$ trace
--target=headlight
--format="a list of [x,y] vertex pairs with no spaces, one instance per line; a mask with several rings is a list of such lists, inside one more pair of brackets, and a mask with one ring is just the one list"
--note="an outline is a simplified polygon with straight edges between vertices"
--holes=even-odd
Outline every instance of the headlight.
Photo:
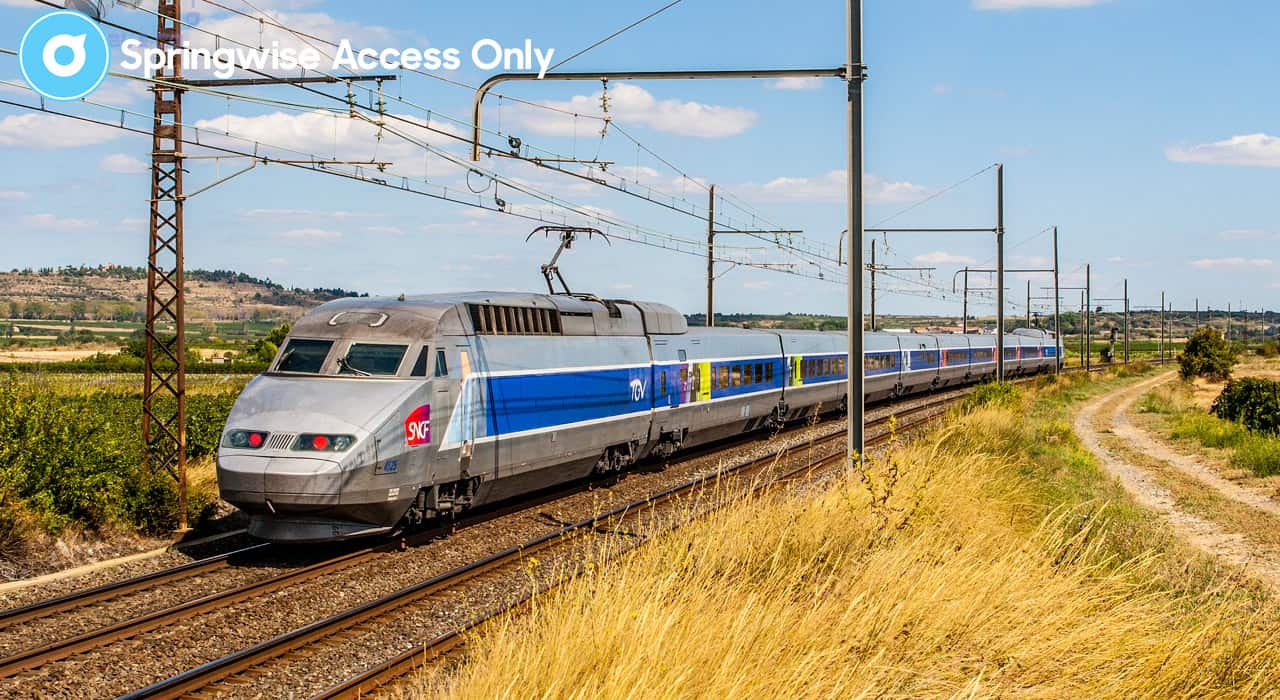
[[298,451],[340,452],[347,450],[355,441],[355,437],[348,435],[306,434],[301,434],[294,442],[291,449]]
[[243,430],[234,430],[227,433],[224,437],[222,444],[225,447],[240,449],[259,449],[265,444],[269,434],[264,432]]

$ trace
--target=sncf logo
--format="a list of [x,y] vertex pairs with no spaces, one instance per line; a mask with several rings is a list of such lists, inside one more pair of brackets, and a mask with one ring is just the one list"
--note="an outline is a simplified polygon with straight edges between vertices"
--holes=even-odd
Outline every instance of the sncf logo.
[[422,405],[412,411],[405,421],[405,438],[407,446],[415,446],[430,443],[430,405]]

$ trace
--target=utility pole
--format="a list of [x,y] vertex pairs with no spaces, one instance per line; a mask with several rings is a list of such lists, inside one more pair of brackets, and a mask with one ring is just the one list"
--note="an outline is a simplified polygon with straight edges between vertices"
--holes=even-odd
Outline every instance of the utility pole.
[[[171,52],[172,64],[157,68],[154,85],[151,178],[145,334],[143,413],[144,464],[149,471],[167,470],[178,483],[178,530],[187,530],[185,335],[183,239],[183,218],[182,89],[174,84],[182,80],[182,55]],[[160,0],[157,9],[157,47],[164,52],[181,47],[181,13],[179,0]]]
[[876,292],[876,273],[880,271],[935,271],[936,267],[895,267],[876,264],[876,242],[873,238],[871,245],[871,261],[867,268],[870,273],[870,331],[877,331]]
[[1030,330],[1031,326],[1031,284],[1030,280],[1026,280],[1026,298],[1025,321],[1025,327]]
[[1058,228],[1055,224],[1053,228],[1053,268],[1054,290],[1054,323],[1056,354],[1055,361],[1055,374],[1059,374],[1061,369],[1061,357],[1064,346],[1061,338],[1060,313],[1059,264]]
[[865,77],[862,61],[862,0],[846,0],[849,27],[847,41],[846,77],[848,81],[848,162],[847,193],[849,244],[850,258],[848,270],[848,324],[849,369],[846,396],[849,409],[848,432],[848,449],[851,457],[859,466],[864,458],[865,438],[864,420],[865,416],[865,366],[863,346],[863,302],[862,298],[863,250],[864,235],[862,178],[863,172],[863,81]]
[[1227,305],[1226,318],[1226,325],[1225,338],[1229,343],[1231,336],[1231,305],[1229,301]]
[[1086,356],[1085,361],[1086,371],[1091,370],[1091,335],[1092,313],[1091,280],[1091,267],[1088,263],[1086,266],[1086,287],[1085,294],[1086,298],[1085,317],[1085,350]]
[[1165,293],[1162,289],[1161,296],[1160,319],[1160,338],[1159,343],[1160,365],[1165,365]]
[[1124,357],[1124,363],[1129,365],[1130,359],[1130,305],[1127,280],[1127,277],[1124,281],[1124,345],[1123,349]]
[[876,262],[876,240],[873,238],[871,242],[870,254],[870,330],[873,332],[877,330],[876,317],[876,273],[877,269]]
[[967,320],[968,316],[967,297],[969,289],[969,270],[967,266],[964,269],[964,286],[962,306],[962,315],[963,319],[962,324],[962,333],[967,334],[968,326]]
[[707,268],[706,311],[706,317],[705,326],[714,327],[714,247],[715,225],[715,184],[709,186],[709,198],[707,224],[707,259],[706,264]]
[[996,284],[997,308],[997,381],[1003,382],[1005,378],[1005,359],[1004,340],[1005,330],[1004,326],[1005,320],[1004,275],[1005,271],[1004,250],[1004,173],[1003,164],[997,164],[996,168],[997,176],[997,217],[996,228],[997,250],[997,280]]
[[1081,367],[1086,368],[1087,359],[1086,346],[1086,340],[1087,334],[1084,330],[1086,326],[1086,298],[1085,291],[1081,289],[1080,314],[1080,322],[1082,325],[1082,331],[1079,342],[1081,358],[1080,359]]
[[1196,324],[1195,326],[1197,331],[1199,330],[1201,325],[1200,314],[1200,309],[1198,297],[1195,300]]

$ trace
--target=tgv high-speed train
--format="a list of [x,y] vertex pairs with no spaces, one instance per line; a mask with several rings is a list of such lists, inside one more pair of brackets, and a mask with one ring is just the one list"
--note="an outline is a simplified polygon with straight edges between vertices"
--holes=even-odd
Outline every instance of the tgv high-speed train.
[[[231,411],[217,457],[221,497],[251,515],[250,534],[271,540],[318,541],[387,533],[406,525],[600,472],[619,470],[647,456],[668,456],[681,449],[845,407],[847,344],[844,332],[688,328],[684,316],[662,304],[585,296],[479,292],[391,299],[355,298],[332,301],[309,312],[294,326],[267,372],[249,382]],[[995,375],[994,336],[867,333],[864,361],[868,401],[979,381]],[[1058,351],[1052,334],[1024,330],[1005,336],[1006,374],[1017,375],[1053,369]]]

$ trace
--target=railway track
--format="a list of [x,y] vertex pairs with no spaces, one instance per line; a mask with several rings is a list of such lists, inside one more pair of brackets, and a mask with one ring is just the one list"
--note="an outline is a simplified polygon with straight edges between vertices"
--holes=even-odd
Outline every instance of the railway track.
[[[49,663],[80,654],[255,597],[261,596],[361,564],[395,549],[439,537],[451,530],[494,519],[559,498],[575,491],[600,486],[600,480],[552,489],[539,497],[463,518],[447,527],[424,531],[402,541],[386,542],[315,562],[271,577],[192,599],[0,659],[0,678],[10,678]],[[270,544],[258,545],[11,610],[0,612],[0,625],[8,626],[57,614],[68,614],[106,600],[212,572],[230,565],[236,555],[268,553]],[[886,424],[892,417],[901,420],[932,412],[936,414],[973,389],[969,387],[944,392],[913,407],[901,408],[867,423],[869,430]],[[224,677],[254,668],[267,659],[254,653],[244,657],[230,655],[186,672],[222,673]],[[457,577],[463,575],[456,570],[422,583],[421,595],[428,597],[456,588],[465,581]],[[334,634],[332,618],[284,635],[300,644]],[[841,428],[804,445],[813,452],[843,438],[844,432]],[[589,526],[585,521],[547,534],[538,547]],[[347,619],[352,626],[377,613],[376,607]],[[270,656],[278,638],[237,653],[243,654],[259,647]],[[689,452],[712,454],[727,448],[722,444]],[[164,690],[155,687],[139,697]],[[697,488],[692,484],[686,484],[683,489]],[[729,473],[710,475],[716,479]],[[734,472],[748,467],[739,464]],[[489,566],[501,566],[498,559]],[[906,430],[916,424],[899,426]],[[763,460],[753,460],[758,467]],[[287,649],[274,655],[290,653]]]
[[[731,476],[736,484],[748,483],[747,493],[770,488],[805,473],[837,464],[845,459],[844,450],[828,451],[816,460],[807,459],[759,482],[786,450],[731,465],[597,515],[566,525],[523,543],[456,568],[374,600],[210,662],[124,696],[128,698],[168,698],[234,693],[236,688],[251,681],[254,676],[271,674],[295,656],[308,653],[314,647],[342,644],[345,639],[380,618],[404,613],[406,609],[432,605],[446,596],[457,595],[469,584],[527,575],[526,562],[536,561],[535,555],[552,556],[553,551],[576,551],[593,532],[609,536],[621,532],[631,533],[635,541],[620,551],[628,551],[646,541],[630,524],[640,522],[644,516]],[[320,697],[355,697],[376,688],[420,665],[423,658],[436,659],[462,646],[466,631],[519,607],[535,593],[530,592],[498,607],[461,629],[442,636],[395,659],[383,662],[356,678],[323,693]],[[867,441],[873,445],[888,441],[893,433],[887,426],[892,421],[911,420],[896,427],[907,431],[939,416],[964,394],[906,409],[868,422],[868,427],[881,429]],[[804,449],[815,450],[844,444],[845,431],[840,428],[811,441]],[[565,575],[541,582],[534,591],[543,591],[568,579]],[[739,499],[729,497],[697,515],[701,516]],[[665,533],[689,520],[685,519],[662,529]],[[789,452],[793,455],[801,449],[795,446]]]

